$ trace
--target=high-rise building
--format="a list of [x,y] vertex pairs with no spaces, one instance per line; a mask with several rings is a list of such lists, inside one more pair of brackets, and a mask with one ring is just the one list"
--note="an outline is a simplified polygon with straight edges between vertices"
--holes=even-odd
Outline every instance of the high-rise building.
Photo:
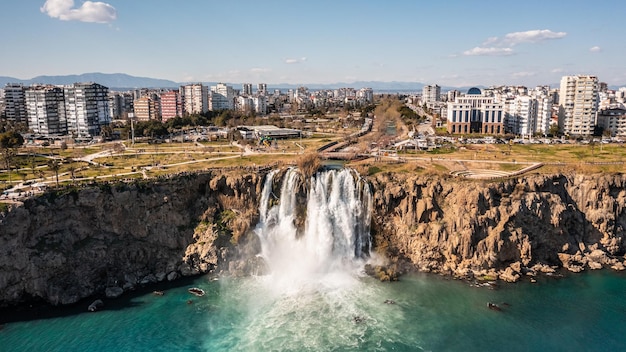
[[108,96],[108,88],[96,83],[76,83],[64,88],[65,109],[68,132],[78,137],[99,136],[101,125],[109,124],[111,119],[110,114]]
[[267,94],[267,84],[263,83],[258,83],[257,86],[257,94],[262,95],[263,95]]
[[251,96],[252,94],[252,84],[248,83],[244,83],[243,85],[242,83],[242,95],[247,96]]
[[159,104],[158,100],[152,98],[148,96],[144,96],[134,101],[134,115],[135,119],[139,121],[160,120]]
[[198,83],[196,84],[192,84],[181,86],[179,90],[182,98],[183,108],[183,114],[195,114],[204,113],[208,111],[208,87]]
[[566,135],[581,136],[588,136],[593,134],[596,123],[596,116],[598,105],[599,82],[597,76],[583,75],[576,76],[565,76],[561,78],[559,97],[559,130]]
[[454,134],[466,134],[470,133],[493,134],[504,134],[504,121],[503,104],[495,101],[493,97],[484,96],[479,88],[470,88],[466,95],[457,97],[454,102],[447,102],[447,132]]
[[22,84],[8,83],[4,89],[4,117],[9,121],[16,123],[27,123],[27,117],[25,101],[25,88]]
[[613,136],[626,137],[626,109],[618,107],[609,108],[601,109],[598,113],[598,125]]
[[422,98],[422,102],[426,104],[433,103],[441,100],[440,99],[441,87],[437,85],[427,85],[423,87]]
[[372,103],[374,99],[373,90],[372,88],[361,88],[357,93],[357,98],[363,101],[363,102]]
[[213,111],[224,110],[234,110],[235,96],[235,92],[233,88],[223,83],[219,83],[215,86],[211,86],[210,103],[209,110]]
[[510,99],[509,99],[507,104],[505,104],[505,113],[507,126],[508,131],[514,134],[529,137],[533,135],[536,131],[537,111],[537,100],[532,97],[525,95],[520,95]]
[[536,109],[536,120],[535,133],[539,133],[545,136],[550,133],[550,127],[552,119],[552,98],[548,95],[542,95],[536,97],[537,102]]
[[46,136],[55,135],[63,135],[67,133],[64,97],[64,93],[62,88],[54,86],[33,86],[25,91],[26,109],[28,117],[28,125],[30,130],[34,133]]
[[267,112],[267,99],[264,95],[260,95],[252,98],[254,107],[256,113],[260,115],[265,115]]
[[179,91],[172,90],[161,94],[161,100],[160,98],[161,106],[161,118],[163,123],[172,118],[179,117],[183,117],[183,108],[181,96]]

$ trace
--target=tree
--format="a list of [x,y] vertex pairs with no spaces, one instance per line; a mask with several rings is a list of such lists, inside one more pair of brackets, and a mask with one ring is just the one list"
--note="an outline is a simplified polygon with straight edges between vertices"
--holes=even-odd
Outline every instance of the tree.
[[555,137],[558,136],[559,132],[559,128],[557,124],[552,124],[551,126],[550,124],[549,134]]
[[77,166],[74,161],[73,159],[69,158],[65,160],[68,162],[69,162],[68,171],[70,174],[72,181],[73,184],[75,180],[75,174],[77,170]]
[[56,184],[58,188],[59,182],[58,175],[61,165],[58,159],[49,159],[47,164],[50,170],[54,171],[56,178]]
[[11,174],[11,164],[15,155],[17,154],[17,149],[24,144],[24,140],[20,133],[14,130],[12,130],[0,134],[0,148],[2,151],[3,157],[9,177],[9,183],[12,183]]

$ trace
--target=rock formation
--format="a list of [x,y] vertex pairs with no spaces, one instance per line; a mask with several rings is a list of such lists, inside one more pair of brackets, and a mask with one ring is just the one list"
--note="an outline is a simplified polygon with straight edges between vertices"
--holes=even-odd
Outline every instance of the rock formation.
[[229,172],[184,175],[158,181],[94,185],[79,189],[71,188],[51,192],[26,201],[24,205],[0,215],[0,306],[40,300],[55,305],[72,303],[98,293],[118,294],[120,289],[129,290],[138,285],[165,280],[173,280],[182,275],[191,275],[208,272],[227,262],[234,245],[247,231],[251,223],[256,220],[256,202],[261,176]]
[[609,266],[619,270],[624,269],[624,229],[626,225],[626,177],[622,175],[557,175],[553,176],[533,175],[500,182],[485,182],[448,178],[386,173],[376,176],[372,181],[375,191],[374,238],[376,247],[388,257],[407,261],[421,271],[429,271],[462,277],[497,278],[507,281],[517,281],[524,275],[533,275],[540,272],[553,272],[555,268],[563,267],[575,272]]
[[[94,295],[114,297],[139,285],[219,270],[227,270],[234,274],[254,272],[263,265],[256,256],[259,252],[258,239],[250,230],[258,220],[258,206],[264,175],[223,170],[148,181],[140,180],[129,183],[91,185],[80,189],[72,188],[48,192],[0,215],[0,307],[36,301],[57,305],[73,303]],[[374,213],[372,217],[372,236],[375,250],[391,260],[386,275],[393,279],[397,268],[414,269],[470,278],[516,281],[527,275],[552,272],[561,267],[574,271],[611,267],[617,270],[624,270],[624,229],[626,225],[626,177],[622,175],[532,175],[499,182],[489,182],[434,176],[397,173],[379,173],[369,178],[374,191]]]

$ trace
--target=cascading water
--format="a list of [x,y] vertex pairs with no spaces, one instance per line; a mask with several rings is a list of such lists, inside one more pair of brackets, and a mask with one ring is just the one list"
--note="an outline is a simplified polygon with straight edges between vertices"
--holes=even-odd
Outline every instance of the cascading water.
[[305,206],[298,203],[297,191],[302,180],[300,172],[293,167],[285,173],[279,193],[272,189],[276,170],[267,175],[264,186],[260,206],[260,222],[255,230],[261,241],[262,250],[261,254],[269,268],[273,286],[297,289],[301,289],[302,284],[313,283],[317,284],[342,273],[353,273],[361,269],[364,261],[369,256],[371,244],[369,231],[372,202],[372,197],[369,185],[360,178],[357,173],[349,169],[324,171],[311,176],[306,204],[306,218],[303,229],[300,233],[295,225],[299,207]]
[[[236,329],[241,332],[236,339],[224,342],[224,347],[230,350],[307,350],[320,351],[336,345],[357,348],[365,337],[372,334],[373,325],[377,334],[387,330],[372,317],[381,306],[381,302],[370,308],[372,302],[383,301],[367,283],[370,279],[365,278],[363,265],[373,259],[369,232],[373,199],[369,185],[350,169],[322,171],[304,181],[298,169],[288,169],[281,180],[276,180],[278,170],[268,173],[263,187],[259,209],[260,217],[255,231],[261,242],[261,255],[267,266],[269,273],[238,282],[223,281],[222,285],[235,292],[245,292],[240,303],[246,307],[246,317]],[[274,184],[282,184],[280,189],[274,189]]]

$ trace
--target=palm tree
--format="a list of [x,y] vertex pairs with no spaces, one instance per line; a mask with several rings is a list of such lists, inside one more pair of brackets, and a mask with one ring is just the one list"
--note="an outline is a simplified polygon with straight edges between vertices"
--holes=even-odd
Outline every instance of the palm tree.
[[73,159],[72,158],[68,158],[65,160],[69,163],[68,170],[70,173],[71,179],[73,184],[75,180],[75,173],[77,169],[77,167],[75,164]]
[[50,159],[47,164],[48,164],[49,169],[50,169],[55,172],[56,180],[56,185],[58,188],[59,182],[58,175],[60,168],[61,164],[60,163],[57,159]]

